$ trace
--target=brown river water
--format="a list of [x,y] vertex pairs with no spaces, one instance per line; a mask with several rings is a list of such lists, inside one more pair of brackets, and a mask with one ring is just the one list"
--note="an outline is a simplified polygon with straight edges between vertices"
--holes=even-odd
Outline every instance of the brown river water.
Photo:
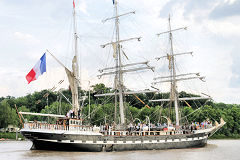
[[240,140],[209,140],[207,145],[205,147],[201,148],[178,149],[162,150],[140,151],[111,152],[70,152],[48,151],[44,151],[30,150],[32,143],[29,141],[0,141],[0,160],[45,160],[62,160],[60,159],[67,160],[105,160],[240,160]]

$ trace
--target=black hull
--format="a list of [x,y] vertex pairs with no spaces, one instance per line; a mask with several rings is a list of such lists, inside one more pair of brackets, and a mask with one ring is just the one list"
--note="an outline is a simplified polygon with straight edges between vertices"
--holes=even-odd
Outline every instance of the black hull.
[[46,150],[63,151],[74,151],[91,152],[101,152],[102,150],[102,145],[83,144],[66,143],[54,142],[39,140],[32,140],[33,144],[31,148],[33,150]]
[[88,135],[70,134],[48,133],[41,132],[21,131],[21,132],[26,138],[30,139],[33,143],[32,149],[43,150],[48,150],[71,151],[95,152],[108,151],[119,151],[142,150],[154,150],[175,149],[201,147],[205,146],[207,142],[207,136],[205,133],[193,134],[173,135],[137,136],[110,136]]
[[174,149],[193,148],[204,147],[206,144],[206,140],[203,140],[191,142],[182,142],[172,143],[158,144],[154,143],[149,145],[150,144],[108,144],[104,145],[100,144],[75,144],[71,143],[67,144],[56,142],[51,142],[39,140],[34,140],[33,143],[32,150],[45,150],[64,151],[73,151],[90,152],[94,152],[109,151],[107,152],[116,151],[123,151],[142,150],[157,150]]

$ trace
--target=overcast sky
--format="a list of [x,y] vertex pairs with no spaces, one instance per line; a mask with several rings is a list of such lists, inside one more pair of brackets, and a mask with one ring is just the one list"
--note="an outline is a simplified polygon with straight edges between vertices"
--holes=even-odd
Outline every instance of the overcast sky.
[[[205,89],[204,93],[210,94],[216,102],[236,103],[240,103],[240,44],[240,0],[176,0],[119,0],[119,12],[123,13],[136,10],[136,14],[122,17],[120,23],[120,27],[121,39],[132,37],[141,36],[142,42],[132,41],[123,45],[123,49],[129,59],[127,61],[125,57],[124,63],[150,60],[152,65],[156,66],[156,73],[144,72],[145,76],[139,76],[139,73],[135,74],[139,79],[126,79],[126,86],[131,89],[148,89],[154,76],[164,75],[166,70],[167,62],[163,61],[156,62],[153,58],[165,55],[169,48],[169,42],[167,36],[157,37],[157,33],[166,31],[168,28],[167,18],[170,13],[172,24],[172,29],[187,26],[188,30],[174,33],[174,52],[179,53],[193,51],[194,56],[187,56],[177,58],[177,69],[179,73],[200,72],[202,76],[206,76],[206,81],[203,85]],[[67,67],[71,68],[71,59],[73,55],[73,50],[72,43],[73,39],[72,0],[0,0],[0,49],[0,97],[9,95],[18,97],[44,89],[49,89],[56,85],[59,88],[65,88],[68,86],[66,76],[62,67],[47,53],[47,73],[39,77],[39,79],[28,84],[25,77],[47,49],[62,61]],[[114,65],[114,61],[112,57],[112,47],[107,47],[103,49],[99,45],[109,42],[113,39],[113,35],[114,25],[113,21],[102,23],[103,19],[114,16],[112,0],[75,0],[77,13],[79,41],[78,40],[81,66],[82,84],[85,89],[91,84],[102,82],[106,82],[111,86],[111,77],[101,79],[95,78],[98,73],[98,69],[108,66]],[[64,84],[58,86],[57,84],[61,79],[65,80]],[[189,88],[194,88],[193,83],[187,82]],[[203,84],[200,80],[198,83]]]

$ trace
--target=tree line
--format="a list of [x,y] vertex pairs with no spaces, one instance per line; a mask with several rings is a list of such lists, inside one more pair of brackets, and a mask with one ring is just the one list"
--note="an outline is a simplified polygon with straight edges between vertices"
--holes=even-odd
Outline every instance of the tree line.
[[[15,108],[15,103],[18,108],[18,111],[41,113],[58,114],[65,115],[71,108],[71,91],[67,89],[60,92],[52,92],[48,90],[43,90],[39,92],[34,92],[33,94],[29,94],[25,96],[16,98],[11,96],[4,97],[0,97],[0,128],[5,128],[10,124],[21,127],[20,121]],[[184,102],[180,102],[181,124],[189,124],[193,122],[203,122],[204,120],[217,121],[219,122],[221,117],[227,122],[225,126],[216,133],[216,136],[223,137],[233,137],[240,138],[240,105],[232,104],[216,103],[212,101],[200,100],[196,102],[192,101]],[[147,115],[152,123],[166,123],[165,117],[175,118],[175,110],[169,107],[169,103],[153,103],[148,101],[151,99],[169,98],[169,93],[147,93],[145,94],[137,94],[136,96],[140,98],[145,104],[141,102],[133,95],[127,95],[125,98],[125,111],[127,122],[135,122],[139,121],[146,122],[146,117]],[[116,120],[114,115],[115,105],[114,96],[110,97],[102,97],[98,98],[93,95],[110,92],[114,92],[113,88],[109,88],[102,84],[95,84],[90,92],[90,104],[88,98],[84,101],[80,103],[83,107],[82,110],[84,122],[98,125],[106,123],[110,124],[114,121],[119,122],[118,114]],[[37,121],[49,121],[49,117],[46,117],[23,115],[29,121],[39,120]],[[180,92],[178,97],[195,97],[199,95],[189,94],[185,92]],[[89,91],[79,89],[79,94],[82,96],[88,96]],[[50,121],[54,121],[52,117]],[[150,108],[146,107],[147,104]]]

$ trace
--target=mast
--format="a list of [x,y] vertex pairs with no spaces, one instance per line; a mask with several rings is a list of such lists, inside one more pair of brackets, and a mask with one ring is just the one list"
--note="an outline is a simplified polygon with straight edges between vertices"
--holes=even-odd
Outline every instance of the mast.
[[[114,99],[115,103],[114,117],[114,121],[116,124],[117,120],[117,107],[118,99],[117,101],[118,95],[117,96],[118,82],[118,76],[120,76],[116,73],[114,81],[115,97],[114,96],[115,100]],[[117,17],[115,20],[116,34],[115,32],[116,39],[115,39],[117,43],[119,40],[119,20]],[[120,48],[116,47],[116,43],[113,47],[113,49],[115,53],[114,52],[115,56],[114,54],[115,58],[114,56],[115,60],[115,67],[118,68],[118,49]],[[116,18],[118,14],[117,2],[114,3],[115,13]]]
[[[179,98],[178,95],[177,86],[177,82],[180,81],[195,79],[199,79],[203,82],[205,77],[199,75],[201,74],[197,73],[189,73],[181,74],[177,75],[175,65],[176,67],[176,62],[175,57],[177,56],[189,54],[192,55],[192,52],[179,53],[175,54],[174,55],[173,44],[173,38],[172,33],[176,31],[184,29],[185,31],[187,28],[188,27],[183,27],[175,29],[172,29],[171,27],[171,23],[170,14],[168,19],[169,25],[169,30],[164,32],[158,33],[157,36],[159,36],[163,34],[169,34],[170,48],[169,54],[168,52],[166,56],[159,57],[155,59],[158,60],[159,60],[162,58],[167,58],[169,62],[169,64],[170,76],[165,76],[154,78],[154,81],[160,79],[166,79],[164,80],[153,82],[153,84],[168,82],[172,83],[171,84],[170,94],[170,98],[168,99],[164,99],[150,100],[150,102],[161,102],[168,101],[172,102],[169,104],[171,105],[173,101],[174,103],[176,118],[176,128],[178,128],[180,124],[179,112],[178,109],[179,105],[178,101],[180,100],[184,101],[186,100],[205,99],[209,99],[209,97],[195,97]],[[197,76],[192,76],[195,75]]]
[[[72,71],[71,71],[58,60],[52,53],[47,50],[47,51],[61,66],[65,68],[65,71],[67,75],[70,87],[72,94],[72,104],[69,102],[72,106],[72,108],[77,118],[79,118],[82,116],[82,112],[80,112],[80,117],[78,114],[79,108],[79,100],[78,89],[81,84],[80,84],[81,82],[79,74],[79,65],[78,58],[79,60],[78,51],[78,43],[77,41],[79,37],[78,38],[77,31],[76,14],[75,5],[75,1],[73,0],[73,23],[74,41],[74,56],[72,62]],[[64,97],[64,98],[68,100],[61,92],[58,93],[61,93]],[[81,107],[81,109],[80,111],[83,109]]]
[[72,63],[73,74],[74,78],[73,82],[72,97],[73,111],[74,109],[75,114],[77,114],[79,109],[79,103],[78,88],[80,84],[78,83],[80,83],[78,79],[79,77],[79,71],[78,54],[78,45],[77,41],[78,37],[77,34],[77,30],[76,15],[75,4],[74,0],[73,1],[73,21],[74,37],[74,57]]
[[119,94],[119,102],[120,116],[120,120],[121,124],[125,124],[125,116],[124,112],[123,95],[123,80],[122,69],[121,56],[120,47],[119,40],[120,42],[119,26],[118,9],[118,4],[117,0],[115,0],[115,13],[116,19],[115,17],[116,34],[116,62],[116,66],[119,66],[117,70],[117,75],[116,73],[117,79],[117,86]]
[[170,14],[169,17],[169,32],[170,48],[170,55],[168,59],[169,61],[170,66],[169,67],[172,79],[171,85],[170,100],[171,98],[174,102],[175,111],[176,117],[176,127],[180,126],[179,125],[179,120],[178,103],[178,95],[177,90],[176,77],[175,62],[173,50],[172,36],[171,23],[170,18]]
[[[119,100],[120,125],[124,125],[125,124],[124,103],[123,97],[126,92],[124,92],[123,75],[124,73],[128,72],[132,72],[140,70],[150,69],[152,70],[155,68],[148,65],[149,62],[134,63],[130,64],[123,65],[122,62],[121,47],[121,43],[123,43],[132,40],[136,40],[140,41],[141,37],[137,37],[121,40],[120,41],[119,22],[119,18],[126,15],[131,14],[135,14],[135,11],[130,12],[118,15],[118,4],[117,0],[113,0],[115,16],[110,18],[108,18],[102,21],[103,23],[109,20],[115,19],[115,30],[116,28],[115,35],[115,42],[106,43],[106,44],[100,46],[104,48],[105,46],[112,45],[114,52],[115,67],[110,67],[99,70],[99,72],[102,74],[97,76],[100,78],[105,75],[115,75],[114,83],[115,91],[114,93],[98,95],[94,95],[98,97],[103,96],[115,96],[115,107],[114,120],[116,123],[117,119],[117,100]],[[140,66],[138,65],[145,65],[148,67],[137,67],[135,66]],[[134,68],[126,68],[132,66],[136,67]]]
[[90,122],[90,103],[91,105],[90,96],[90,80],[89,82],[89,96],[88,94],[89,102],[89,107],[88,114],[89,124]]

